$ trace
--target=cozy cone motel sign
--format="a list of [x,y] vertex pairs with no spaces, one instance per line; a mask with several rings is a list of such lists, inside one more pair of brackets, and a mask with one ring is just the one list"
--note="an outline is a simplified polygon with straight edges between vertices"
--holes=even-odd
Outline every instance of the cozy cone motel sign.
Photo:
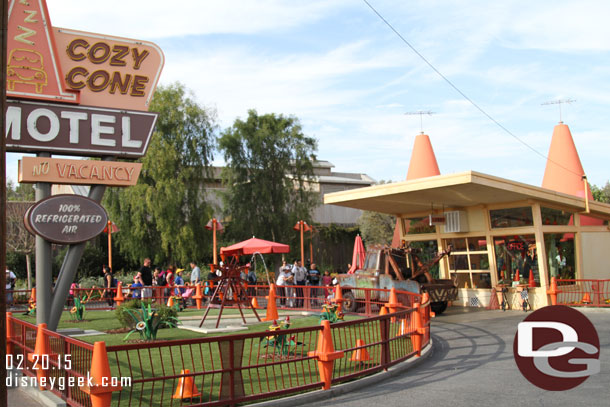
[[[7,74],[6,149],[10,152],[44,153],[93,157],[138,158],[146,153],[158,114],[147,111],[160,76],[164,61],[163,54],[157,45],[149,42],[60,28],[52,26],[45,0],[9,0],[9,18],[7,40]],[[135,185],[140,172],[141,163],[58,159],[47,157],[23,157],[19,164],[19,181],[65,184],[99,184],[115,186]],[[57,228],[64,231],[74,231],[78,228],[66,228],[58,221]],[[74,241],[73,233],[67,233],[65,243]],[[62,242],[60,232],[50,241]],[[41,235],[30,223],[30,229]],[[61,215],[53,218],[63,219],[68,217]],[[84,209],[84,203],[75,204]]]

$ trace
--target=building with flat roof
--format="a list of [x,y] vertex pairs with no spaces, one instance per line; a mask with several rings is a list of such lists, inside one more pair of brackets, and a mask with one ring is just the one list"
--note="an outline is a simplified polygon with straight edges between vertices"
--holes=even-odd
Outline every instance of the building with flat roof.
[[610,278],[610,269],[604,256],[610,247],[610,205],[594,201],[586,183],[582,178],[584,174],[570,133],[566,125],[560,124],[555,128],[544,179],[549,186],[538,187],[473,171],[412,179],[406,181],[326,194],[324,204],[378,212],[396,215],[399,221],[401,243],[418,242],[433,253],[452,245],[452,252],[440,262],[439,278],[453,278],[459,289],[458,305],[469,305],[474,297],[481,305],[489,305],[494,294],[492,288],[501,283],[509,283],[512,306],[520,305],[518,291],[529,285],[530,302],[535,309],[550,304],[546,291],[552,277],[565,280]]

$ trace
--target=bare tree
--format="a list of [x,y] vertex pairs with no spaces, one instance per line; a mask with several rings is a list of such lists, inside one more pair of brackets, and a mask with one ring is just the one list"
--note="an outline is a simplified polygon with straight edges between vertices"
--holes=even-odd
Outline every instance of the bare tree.
[[6,217],[7,227],[6,241],[7,249],[25,255],[26,257],[27,280],[28,290],[32,289],[31,266],[31,261],[30,257],[35,249],[35,237],[27,231],[24,225],[24,216],[27,210],[34,202],[7,201]]

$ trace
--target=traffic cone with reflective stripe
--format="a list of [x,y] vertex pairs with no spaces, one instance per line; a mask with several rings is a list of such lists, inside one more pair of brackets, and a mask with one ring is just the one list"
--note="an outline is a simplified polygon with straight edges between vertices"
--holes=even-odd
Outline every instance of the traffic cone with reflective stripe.
[[364,341],[360,339],[356,339],[356,347],[359,349],[354,350],[354,351],[349,361],[363,363],[368,361],[372,359],[369,354],[366,348],[365,347],[366,345]]
[[586,292],[583,296],[582,301],[580,301],[584,304],[591,304],[592,302],[591,300],[590,293]]
[[[180,377],[176,390],[172,398],[175,399],[191,399],[201,397],[201,394],[194,383],[193,376],[184,376]],[[181,371],[181,375],[186,375],[190,374],[190,369],[185,369]]]

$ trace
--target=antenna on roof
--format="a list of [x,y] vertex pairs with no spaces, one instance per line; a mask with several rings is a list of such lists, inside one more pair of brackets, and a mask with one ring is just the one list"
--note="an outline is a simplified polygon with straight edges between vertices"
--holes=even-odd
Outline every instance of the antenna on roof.
[[574,102],[576,102],[576,100],[567,98],[569,99],[560,99],[547,102],[540,104],[543,105],[555,105],[555,104],[559,105],[560,121],[560,123],[563,123],[562,118],[562,114],[561,105],[565,103],[570,104]]
[[418,111],[416,112],[407,112],[403,114],[408,115],[419,115],[420,117],[420,128],[421,134],[424,134],[423,129],[423,115],[426,114],[430,116],[434,114],[435,114],[435,112],[429,111]]

